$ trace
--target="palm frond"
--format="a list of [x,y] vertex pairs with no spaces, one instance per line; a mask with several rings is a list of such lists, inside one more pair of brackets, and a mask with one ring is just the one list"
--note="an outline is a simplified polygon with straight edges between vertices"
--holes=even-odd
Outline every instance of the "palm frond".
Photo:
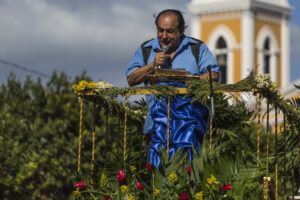
[[300,89],[300,85],[295,85],[294,83],[294,86],[298,89]]

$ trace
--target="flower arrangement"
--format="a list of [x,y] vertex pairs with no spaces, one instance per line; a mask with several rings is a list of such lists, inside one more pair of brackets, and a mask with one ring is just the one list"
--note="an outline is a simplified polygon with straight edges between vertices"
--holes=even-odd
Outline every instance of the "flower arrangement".
[[89,90],[93,89],[96,85],[96,83],[92,82],[88,82],[84,80],[81,81],[77,84],[73,84],[72,87],[75,91],[76,93],[81,92],[88,90]]
[[[162,200],[166,199],[175,200],[209,200],[226,199],[228,200],[233,199],[227,192],[233,188],[230,184],[226,183],[225,182],[221,188],[221,181],[218,180],[216,176],[212,174],[207,178],[204,173],[197,181],[194,173],[196,169],[193,169],[192,165],[186,165],[186,157],[181,153],[176,152],[172,159],[164,167],[163,165],[158,169],[153,166],[148,162],[143,169],[139,172],[136,166],[132,165],[128,165],[125,169],[120,169],[113,175],[107,176],[109,175],[102,172],[99,178],[99,184],[96,188],[92,185],[89,186],[90,190],[82,191],[79,195],[77,191],[73,193],[75,199],[89,199],[91,195],[98,199],[102,199],[106,200],[115,199],[133,200],[138,199],[143,199]],[[87,188],[87,186],[84,181],[74,184],[77,186]],[[179,165],[176,165],[171,161],[174,157],[180,160]]]
[[[94,187],[88,183],[89,190],[80,192],[74,191],[75,198],[86,199],[93,195],[100,199],[173,199],[194,199],[198,200],[233,199],[231,194],[235,187],[229,184],[232,179],[221,179],[221,175],[215,172],[198,171],[196,163],[190,164],[182,157],[174,155],[171,160],[161,158],[161,160],[165,160],[158,169],[152,167],[149,162],[143,170],[137,168],[133,165],[128,164],[128,168],[114,172],[114,175],[104,175],[99,176],[100,182],[100,187]],[[269,75],[258,75],[251,77],[245,85],[250,85],[249,90],[254,89],[268,99],[267,103],[276,104],[284,111],[291,122],[300,121],[298,110],[287,102],[290,100],[285,100],[277,88],[277,84],[271,81]],[[96,86],[91,86],[82,87],[77,86],[83,91],[94,90]],[[196,88],[196,83],[191,89]],[[200,94],[196,95],[202,98]],[[146,173],[148,175],[143,177]],[[251,85],[249,82],[251,79]]]
[[112,86],[111,84],[106,82],[102,81],[96,83],[94,82],[90,82],[83,80],[77,84],[73,84],[72,87],[76,93],[85,92],[89,91],[100,92],[102,90],[107,88],[111,88]]

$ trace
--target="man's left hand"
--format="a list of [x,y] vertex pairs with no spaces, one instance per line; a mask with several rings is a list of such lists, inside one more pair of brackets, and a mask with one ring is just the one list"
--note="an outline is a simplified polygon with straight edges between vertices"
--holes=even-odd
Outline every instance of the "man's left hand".
[[[211,72],[212,80],[216,82],[218,82],[219,78],[219,74],[216,72]],[[205,74],[200,76],[200,80],[209,79],[209,73],[205,73]]]

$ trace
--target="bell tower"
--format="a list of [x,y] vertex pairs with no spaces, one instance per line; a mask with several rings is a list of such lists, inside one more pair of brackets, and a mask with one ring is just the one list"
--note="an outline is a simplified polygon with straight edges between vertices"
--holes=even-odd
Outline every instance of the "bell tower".
[[188,8],[191,15],[191,35],[205,42],[213,53],[220,67],[221,74],[220,79],[220,83],[234,83],[246,77],[249,70],[254,68],[258,73],[263,74],[267,73],[271,75],[271,80],[277,82],[279,88],[285,88],[289,83],[290,60],[289,31],[289,17],[292,9],[287,0],[193,0],[188,4]]

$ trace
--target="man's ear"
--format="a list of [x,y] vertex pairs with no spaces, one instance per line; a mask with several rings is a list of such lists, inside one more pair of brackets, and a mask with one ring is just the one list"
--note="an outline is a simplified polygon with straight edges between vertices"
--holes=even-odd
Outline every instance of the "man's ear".
[[180,34],[180,38],[183,34],[184,32],[184,30],[179,30]]

